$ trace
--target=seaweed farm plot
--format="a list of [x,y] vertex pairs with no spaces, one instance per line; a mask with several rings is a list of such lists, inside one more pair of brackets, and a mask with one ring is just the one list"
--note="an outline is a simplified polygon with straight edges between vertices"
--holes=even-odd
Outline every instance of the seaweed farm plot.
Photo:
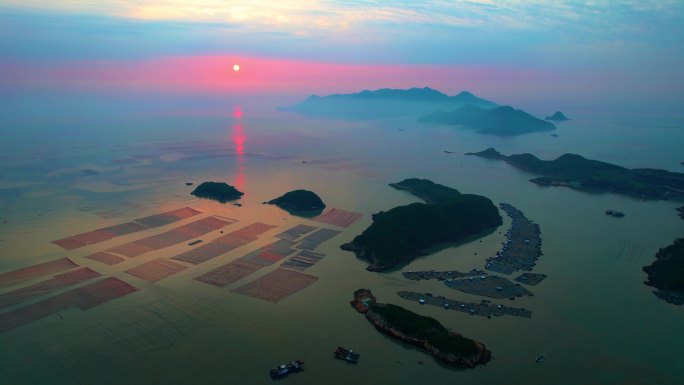
[[442,281],[448,279],[463,278],[479,276],[486,275],[485,271],[474,269],[468,272],[450,271],[437,271],[433,270],[425,271],[411,271],[401,272],[404,278],[417,281],[423,280],[436,279]]
[[109,252],[119,254],[131,258],[153,251],[159,250],[204,235],[208,233],[222,228],[236,222],[235,220],[226,219],[224,220],[213,217],[208,217],[181,226],[163,233],[138,240],[125,244],[117,246],[107,250]]
[[106,241],[116,237],[162,226],[201,214],[201,212],[188,207],[183,208],[138,219],[137,220],[103,228],[53,241],[51,242],[66,250],[70,250]]
[[535,265],[537,260],[541,254],[541,241],[539,225],[534,223],[525,217],[523,213],[511,205],[506,203],[501,203],[500,206],[512,220],[511,228],[506,233],[507,240],[503,244],[501,250],[497,252],[495,257],[487,259],[485,267],[488,270],[504,274],[511,274],[516,271],[521,270],[525,270],[530,271]]
[[484,300],[480,303],[471,303],[448,299],[442,296],[434,296],[429,293],[420,293],[407,291],[401,291],[396,294],[407,300],[415,301],[419,303],[441,307],[448,310],[454,310],[469,314],[490,318],[493,316],[496,317],[507,315],[529,318],[532,316],[531,311],[521,308],[515,308],[509,307],[499,304],[491,304],[488,300]]
[[171,259],[187,262],[194,264],[200,264],[217,257],[232,250],[247,244],[257,239],[260,235],[278,226],[256,222],[235,231],[219,237],[212,241],[193,249],[173,257]]
[[253,262],[238,259],[238,260],[234,261],[194,278],[196,280],[205,283],[220,287],[224,287],[233,283],[255,272],[264,266]]
[[223,287],[233,283],[243,278],[264,267],[269,266],[291,254],[297,250],[292,248],[295,242],[282,239],[253,251],[243,256],[236,260],[210,271],[195,278],[196,280],[216,286]]
[[78,266],[76,263],[65,257],[58,259],[30,266],[5,273],[0,274],[0,288],[8,287],[37,278],[72,269]]
[[100,274],[86,267],[84,267],[57,275],[52,278],[29,286],[20,288],[0,295],[0,309],[18,304],[22,302],[42,295],[51,293],[53,291],[65,288],[101,276]]
[[159,258],[154,260],[144,263],[128,270],[126,270],[127,273],[149,282],[156,282],[187,269],[187,266],[176,263],[177,262],[170,261],[164,258]]
[[314,265],[322,259],[326,255],[307,251],[301,251],[297,254],[286,261],[281,265],[281,268],[289,270],[302,272],[303,271]]
[[319,277],[316,277],[298,272],[278,268],[272,272],[245,285],[232,290],[232,292],[256,298],[275,303],[307,287],[317,281]]
[[472,277],[465,279],[449,279],[445,280],[445,284],[449,287],[466,293],[494,298],[506,298],[513,299],[516,297],[522,297],[523,295],[532,296],[533,293],[519,284],[515,284],[507,279],[499,276],[488,275],[476,278]]
[[316,249],[319,245],[328,240],[341,233],[341,231],[326,228],[322,228],[308,235],[301,239],[296,247],[298,249],[310,251]]
[[311,219],[314,221],[320,222],[337,226],[342,227],[348,227],[350,226],[362,217],[363,214],[334,208],[331,209],[320,215]]
[[275,235],[276,238],[289,240],[294,241],[301,237],[302,235],[307,234],[313,231],[318,229],[317,227],[305,225],[303,224],[299,224],[279,234]]
[[134,221],[150,228],[165,226],[169,224],[201,214],[201,212],[188,207],[178,209],[163,213],[153,215],[137,219]]
[[548,276],[544,274],[528,273],[524,273],[519,276],[515,278],[515,281],[527,284],[527,285],[531,285],[533,286],[538,284],[542,281]]
[[138,289],[125,282],[113,277],[109,277],[90,284],[73,289],[66,292],[0,315],[0,334],[30,323],[50,315],[55,314],[70,308],[78,308],[82,310],[86,310],[137,291]]
[[279,240],[275,242],[262,247],[240,258],[242,260],[249,261],[264,266],[268,266],[288,256],[296,251],[293,247],[294,243],[293,241],[283,240]]
[[85,258],[89,259],[108,265],[114,265],[124,261],[124,259],[116,255],[106,252],[99,252],[86,256]]

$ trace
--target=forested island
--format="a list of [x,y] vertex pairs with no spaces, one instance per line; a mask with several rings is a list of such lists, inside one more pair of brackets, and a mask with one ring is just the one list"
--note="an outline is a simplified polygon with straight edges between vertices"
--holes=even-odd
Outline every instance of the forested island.
[[482,234],[486,231],[494,229],[502,224],[501,216],[491,200],[482,196],[471,194],[462,194],[455,189],[426,180],[413,178],[389,185],[395,188],[407,191],[427,202],[396,207],[373,215],[373,223],[351,242],[340,246],[344,250],[353,251],[358,257],[369,262],[368,271],[382,271],[405,265],[419,256],[428,254],[430,249],[441,244],[460,241],[467,237]]
[[212,199],[224,203],[233,200],[239,199],[244,193],[239,191],[235,187],[222,182],[203,182],[190,193],[193,195],[202,198]]
[[506,156],[492,148],[479,152],[466,154],[492,159],[503,160],[516,167],[526,171],[542,175],[544,177],[532,178],[531,182],[545,186],[563,186],[583,191],[598,192],[609,192],[626,195],[641,199],[653,200],[684,199],[684,174],[658,169],[629,169],[605,162],[587,159],[579,155],[567,153],[554,160],[546,161],[528,153]]
[[667,302],[678,305],[684,305],[684,237],[674,241],[671,245],[660,249],[656,255],[656,260],[650,266],[646,266],[642,269],[648,274],[648,279],[644,284],[657,288],[654,294],[659,298]]
[[311,191],[301,189],[288,192],[281,196],[265,203],[275,205],[288,212],[295,215],[307,216],[314,216],[319,215],[326,206],[318,195]]
[[473,368],[478,365],[486,364],[491,358],[491,352],[481,343],[465,337],[446,328],[436,319],[417,314],[397,305],[376,303],[375,298],[368,289],[359,289],[354,294],[355,298],[351,303],[356,310],[364,314],[377,330],[397,340],[413,345],[430,354],[438,360],[446,364],[466,368]]
[[492,134],[503,136],[510,136],[533,132],[554,130],[556,127],[551,123],[535,117],[524,111],[510,106],[504,106],[486,109],[471,105],[466,105],[450,112],[446,112],[440,111],[418,118],[418,122],[429,123],[438,123],[452,125],[457,125],[477,130],[479,133]]

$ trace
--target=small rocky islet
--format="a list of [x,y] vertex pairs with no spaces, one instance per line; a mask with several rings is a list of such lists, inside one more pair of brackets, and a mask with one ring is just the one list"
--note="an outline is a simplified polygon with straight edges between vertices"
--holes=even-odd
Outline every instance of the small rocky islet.
[[442,363],[461,368],[473,368],[479,365],[483,365],[491,360],[491,352],[480,342],[465,337],[444,327],[440,322],[433,318],[419,315],[400,306],[389,304],[378,303],[370,290],[366,289],[360,289],[354,292],[354,298],[350,303],[358,312],[364,314],[367,320],[372,323],[378,331],[394,339],[417,347],[429,354]]
[[326,206],[318,195],[313,192],[308,190],[298,189],[286,193],[279,197],[264,203],[276,206],[294,215],[308,217],[312,217],[320,214]]
[[545,117],[545,120],[558,121],[564,121],[571,120],[560,111],[556,111],[554,114],[549,116]]
[[212,199],[222,203],[239,199],[245,194],[234,187],[223,182],[214,182],[210,181],[208,182],[203,182],[192,191],[191,194],[200,198]]

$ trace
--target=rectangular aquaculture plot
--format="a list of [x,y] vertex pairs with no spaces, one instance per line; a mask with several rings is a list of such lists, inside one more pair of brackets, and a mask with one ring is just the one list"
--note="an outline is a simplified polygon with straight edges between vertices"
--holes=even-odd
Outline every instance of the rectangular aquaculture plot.
[[45,317],[74,307],[85,310],[132,293],[138,289],[114,277],[110,277],[66,292],[29,305],[6,313],[0,314],[0,334],[30,323]]
[[325,256],[322,254],[305,251],[300,251],[298,254],[284,262],[281,266],[281,268],[289,270],[298,271],[303,271],[314,265]]
[[107,252],[115,253],[121,255],[131,258],[153,251],[153,249],[132,242],[114,247],[107,250]]
[[151,228],[163,226],[175,222],[200,214],[202,213],[189,207],[179,209],[138,219],[133,222],[129,222],[99,229],[53,241],[51,242],[66,250],[70,250],[93,244],[103,242],[118,236],[129,234]]
[[107,265],[114,265],[124,261],[124,259],[116,255],[104,251],[102,252],[98,252],[84,257]]
[[317,227],[305,225],[304,224],[300,224],[274,236],[277,238],[284,239],[292,241],[296,240],[303,235],[311,232],[317,229]]
[[185,270],[187,266],[176,263],[163,258],[158,258],[135,267],[126,271],[127,273],[149,282],[156,282],[173,275],[181,271]]
[[4,273],[0,275],[0,288],[2,288],[14,285],[33,279],[68,270],[79,266],[68,258],[61,258],[58,259]]
[[326,228],[322,228],[308,235],[301,239],[300,243],[296,247],[297,249],[306,250],[310,251],[316,249],[319,245],[328,240],[341,233],[341,231]]
[[277,227],[278,226],[257,222],[242,228],[231,233],[232,236],[240,238],[251,239],[255,239],[262,234],[268,231]]
[[319,277],[316,277],[298,272],[278,268],[272,272],[247,284],[232,290],[233,292],[275,303],[307,287],[317,281]]
[[61,289],[101,276],[100,274],[86,267],[83,267],[75,270],[57,275],[50,279],[25,287],[0,295],[0,309],[17,304],[29,299],[37,297],[41,295],[48,294],[53,291]]
[[296,250],[292,248],[295,242],[286,240],[279,240],[275,242],[258,249],[240,258],[241,259],[253,262],[265,266],[270,265],[282,259],[296,251]]
[[217,257],[234,249],[256,240],[259,235],[278,226],[275,226],[257,222],[227,234],[223,235],[212,241],[206,244],[173,257],[171,259],[183,261],[195,264],[200,264]]
[[127,244],[117,246],[106,251],[108,251],[128,257],[135,257],[153,251],[162,249],[176,244],[181,243],[234,223],[227,220],[222,220],[212,217],[208,217],[179,227],[160,234],[134,241]]
[[[170,258],[172,259],[191,263],[197,265],[217,257],[234,249],[236,246],[220,243],[214,241],[175,256]],[[248,241],[244,241],[244,243],[248,243]]]
[[185,219],[201,214],[201,212],[188,207],[185,207],[180,209],[174,210],[168,212],[157,214],[142,218],[136,219],[135,221],[148,227],[158,227],[166,225],[180,220]]
[[312,220],[333,225],[341,227],[348,227],[354,223],[361,218],[363,214],[334,208],[332,208],[319,216],[312,219]]
[[113,233],[117,236],[125,235],[141,231],[148,229],[148,227],[136,222],[127,222],[121,224],[110,226],[103,229],[109,232]]
[[262,265],[243,260],[236,260],[199,276],[194,278],[195,280],[220,287],[224,287],[237,281],[249,275],[263,267]]

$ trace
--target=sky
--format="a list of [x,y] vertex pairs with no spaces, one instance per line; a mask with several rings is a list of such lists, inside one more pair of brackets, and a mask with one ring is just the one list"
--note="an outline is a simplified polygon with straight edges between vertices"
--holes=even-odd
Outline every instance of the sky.
[[[321,95],[381,88],[431,87],[452,95],[464,89],[504,104],[523,105],[542,100],[554,105],[598,105],[677,109],[684,101],[684,0],[601,1],[481,0],[429,1],[330,1],[118,0],[79,1],[75,0],[0,0],[0,92],[7,94],[25,92],[155,93],[249,95],[271,94],[302,98],[312,93]],[[240,71],[232,71],[233,64],[240,64]]]

